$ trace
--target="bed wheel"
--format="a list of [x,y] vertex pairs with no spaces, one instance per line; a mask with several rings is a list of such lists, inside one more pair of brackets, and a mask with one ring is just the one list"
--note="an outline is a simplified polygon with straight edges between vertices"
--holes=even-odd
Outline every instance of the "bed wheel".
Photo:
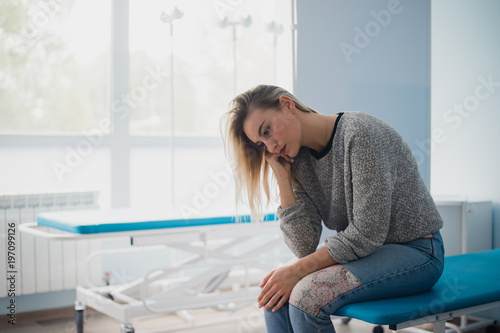
[[498,326],[494,325],[490,325],[485,328],[485,333],[498,333],[500,332],[500,328]]
[[350,322],[352,318],[346,317],[345,317],[341,319],[342,323],[342,324],[346,325]]
[[83,333],[84,327],[85,307],[85,305],[78,301],[76,301],[75,304],[75,321],[77,333]]
[[384,331],[382,326],[378,325],[377,327],[376,325],[373,329],[373,333],[383,333]]
[[120,331],[120,333],[134,333],[135,331],[132,325],[133,324],[126,323],[125,324],[121,324]]

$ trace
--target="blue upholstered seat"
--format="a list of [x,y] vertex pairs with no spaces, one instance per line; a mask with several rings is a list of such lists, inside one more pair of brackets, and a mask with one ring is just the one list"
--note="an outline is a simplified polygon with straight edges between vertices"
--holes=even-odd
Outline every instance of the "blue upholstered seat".
[[445,257],[445,267],[442,276],[432,289],[427,292],[410,296],[372,301],[350,304],[342,307],[336,311],[335,315],[349,317],[380,325],[393,325],[427,316],[454,311],[494,302],[500,301],[500,249],[488,251],[449,257]]

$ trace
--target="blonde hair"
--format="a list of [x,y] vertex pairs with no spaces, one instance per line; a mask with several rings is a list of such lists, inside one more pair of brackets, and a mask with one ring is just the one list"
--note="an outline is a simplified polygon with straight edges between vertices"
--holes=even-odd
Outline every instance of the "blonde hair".
[[253,219],[261,220],[263,217],[263,205],[264,201],[262,197],[261,188],[261,183],[267,199],[265,202],[267,207],[270,201],[269,170],[269,165],[265,159],[266,151],[264,145],[260,146],[251,141],[244,132],[243,127],[244,122],[251,111],[258,109],[273,109],[277,111],[280,109],[280,96],[287,96],[294,102],[297,109],[304,112],[309,112],[318,113],[313,109],[308,107],[301,102],[293,95],[284,89],[276,86],[268,85],[259,85],[239,95],[232,100],[230,104],[230,109],[221,119],[221,131],[226,130],[222,134],[225,143],[226,155],[232,163],[236,185],[236,202],[240,203],[246,193],[246,195]]

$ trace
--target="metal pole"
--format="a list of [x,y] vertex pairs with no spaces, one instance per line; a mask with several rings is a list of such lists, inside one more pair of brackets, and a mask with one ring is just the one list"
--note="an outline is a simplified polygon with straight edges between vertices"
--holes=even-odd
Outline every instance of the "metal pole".
[[232,23],[233,33],[233,62],[234,66],[233,75],[233,96],[236,96],[238,90],[237,89],[237,65],[236,46],[236,40],[237,42],[236,35],[236,23]]
[[175,164],[174,160],[175,154],[175,144],[174,140],[175,140],[174,132],[175,126],[174,127],[175,121],[175,116],[174,109],[175,107],[174,98],[174,53],[173,30],[173,20],[170,24],[170,41],[171,47],[170,62],[170,82],[171,88],[170,90],[171,94],[170,98],[171,110],[171,143],[170,141],[171,147],[171,204],[173,208],[175,204],[175,173],[174,175]]
[[168,23],[170,28],[170,90],[171,96],[170,96],[171,118],[170,116],[171,124],[170,126],[171,130],[170,138],[171,158],[171,202],[172,208],[175,204],[175,165],[174,161],[175,153],[175,106],[174,75],[174,43],[173,22],[174,20],[182,18],[184,13],[180,11],[176,6],[170,13],[161,12],[160,19],[163,23]]

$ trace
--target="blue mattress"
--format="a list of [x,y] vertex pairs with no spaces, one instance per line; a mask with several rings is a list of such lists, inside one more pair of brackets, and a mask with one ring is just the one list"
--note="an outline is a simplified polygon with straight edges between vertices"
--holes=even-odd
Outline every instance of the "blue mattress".
[[[46,226],[74,233],[85,234],[132,231],[154,229],[201,226],[237,223],[247,223],[251,222],[250,216],[240,216],[238,220],[233,216],[217,216],[201,218],[184,218],[173,216],[165,212],[124,209],[112,209],[108,210],[95,210],[61,211],[47,212],[39,214],[37,218],[37,225]],[[268,214],[264,217],[264,221],[273,221],[278,218],[273,214]]]
[[479,305],[500,301],[500,249],[449,257],[445,257],[445,266],[442,276],[430,291],[411,296],[349,304],[338,309],[334,315],[355,318],[375,324],[382,325],[394,325],[430,315],[449,312]]

